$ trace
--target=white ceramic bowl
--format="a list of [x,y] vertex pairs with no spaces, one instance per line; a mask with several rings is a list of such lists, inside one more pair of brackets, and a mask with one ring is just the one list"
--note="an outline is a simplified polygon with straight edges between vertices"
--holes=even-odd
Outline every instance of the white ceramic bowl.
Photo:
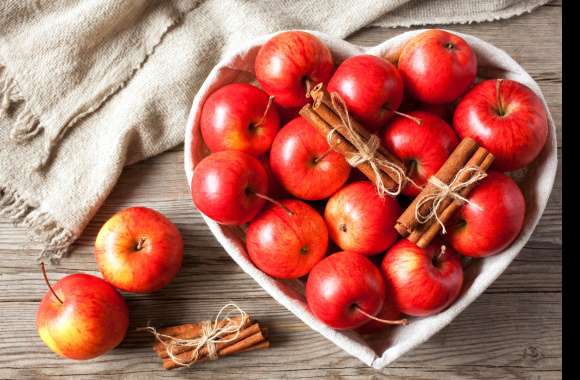
[[[368,365],[378,369],[383,368],[409,350],[425,341],[448,324],[484,291],[508,266],[528,241],[547,204],[557,170],[557,147],[555,126],[548,109],[549,127],[549,137],[542,152],[532,165],[514,175],[524,191],[527,209],[523,230],[510,247],[496,255],[475,261],[465,269],[464,287],[460,296],[450,308],[434,316],[423,318],[414,318],[409,325],[394,328],[388,335],[374,337],[372,346],[355,332],[334,330],[316,319],[309,311],[304,296],[304,284],[298,280],[281,281],[268,276],[253,265],[245,251],[244,232],[238,227],[222,226],[203,215],[205,221],[216,238],[239,266],[255,280],[275,299],[313,329]],[[225,56],[213,69],[194,98],[186,127],[184,164],[188,182],[190,185],[195,165],[210,153],[201,138],[199,120],[202,106],[207,96],[218,88],[230,83],[255,81],[254,70],[254,61],[260,46],[275,34],[258,37]],[[547,105],[538,85],[507,53],[473,36],[449,31],[464,38],[474,50],[478,58],[479,75],[491,78],[500,77],[516,80],[528,86],[541,97],[547,110]],[[331,50],[336,65],[350,56],[364,53],[382,56],[395,52],[406,41],[422,30],[403,33],[374,47],[360,47],[328,35],[313,31],[306,31],[319,37]]]

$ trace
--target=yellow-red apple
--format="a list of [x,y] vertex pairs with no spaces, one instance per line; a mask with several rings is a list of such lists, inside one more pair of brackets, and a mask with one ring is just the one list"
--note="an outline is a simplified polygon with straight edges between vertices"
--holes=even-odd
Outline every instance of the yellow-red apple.
[[47,346],[56,353],[64,357],[77,360],[85,360],[94,358],[103,354],[114,348],[124,339],[129,323],[129,317],[128,308],[122,296],[107,282],[97,277],[86,274],[74,274],[65,277],[57,282],[44,296],[37,311],[36,322],[38,334]]
[[158,290],[167,285],[175,276],[181,268],[183,253],[183,242],[179,231],[176,226],[163,215],[155,210],[144,207],[132,207],[120,211],[111,217],[101,228],[96,238],[94,251],[98,267],[104,278],[115,287],[129,292],[146,293]]

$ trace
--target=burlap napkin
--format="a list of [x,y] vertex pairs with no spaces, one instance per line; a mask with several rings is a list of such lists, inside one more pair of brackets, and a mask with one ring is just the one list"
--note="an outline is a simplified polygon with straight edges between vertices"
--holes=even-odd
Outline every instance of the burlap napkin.
[[150,0],[70,0],[50,1],[28,0],[4,0],[0,5],[0,212],[10,220],[28,227],[33,238],[46,245],[40,257],[58,259],[64,255],[111,191],[124,166],[165,151],[183,141],[185,122],[194,95],[208,73],[225,52],[251,37],[283,29],[297,28],[318,30],[339,37],[344,37],[367,25],[404,26],[437,23],[487,21],[514,16],[528,11],[549,1],[543,0],[490,0],[484,1],[438,0],[431,1],[405,0],[308,1],[300,0],[243,1],[239,0]]

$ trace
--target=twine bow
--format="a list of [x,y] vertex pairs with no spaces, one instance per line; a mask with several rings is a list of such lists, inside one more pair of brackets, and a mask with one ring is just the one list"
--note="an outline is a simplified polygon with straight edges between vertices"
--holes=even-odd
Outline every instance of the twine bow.
[[[201,349],[207,346],[208,357],[211,361],[218,359],[216,344],[225,343],[236,340],[243,326],[243,322],[247,315],[242,309],[235,304],[231,303],[222,307],[216,316],[213,322],[208,320],[202,322],[202,333],[200,337],[193,339],[182,339],[159,333],[154,327],[148,326],[138,330],[151,332],[159,342],[163,344],[169,358],[178,365],[188,367],[193,364],[198,360]],[[191,360],[182,363],[173,353],[174,347],[190,347],[194,348],[192,352]],[[231,315],[236,312],[239,314],[240,319],[239,323],[231,319]],[[218,322],[222,319],[226,319],[227,323],[219,328]],[[229,339],[222,339],[221,336],[229,335],[235,333],[235,336]]]
[[[365,141],[353,128],[347,106],[341,96],[333,91],[330,95],[333,109],[339,117],[344,128],[348,136],[345,136],[353,145],[357,152],[347,158],[347,161],[353,168],[365,162],[369,163],[376,179],[376,185],[379,196],[383,197],[385,193],[392,196],[396,196],[401,193],[405,181],[409,181],[416,185],[411,179],[406,176],[404,169],[393,163],[376,155],[377,150],[380,146],[380,139],[375,134],[371,134],[368,140]],[[393,191],[385,187],[381,177],[380,166],[389,168],[396,176],[397,188]],[[322,82],[313,87],[308,96],[313,99],[313,103],[312,107],[315,109],[319,107],[323,99]],[[326,136],[329,146],[335,146],[332,142],[333,134],[337,131],[337,127],[333,125],[333,129]]]
[[[469,204],[481,211],[480,206],[472,202],[460,194],[461,190],[466,188],[486,177],[488,174],[476,166],[468,166],[459,170],[448,186],[434,175],[429,178],[430,183],[437,187],[437,190],[425,196],[418,201],[415,208],[415,217],[418,222],[423,224],[433,218],[441,225],[441,230],[442,234],[446,234],[446,229],[444,224],[439,217],[438,210],[442,202],[449,196],[461,202]],[[426,214],[421,213],[420,209],[426,204],[431,201],[433,202],[431,207]],[[466,174],[470,175],[466,180],[462,181],[459,179]]]

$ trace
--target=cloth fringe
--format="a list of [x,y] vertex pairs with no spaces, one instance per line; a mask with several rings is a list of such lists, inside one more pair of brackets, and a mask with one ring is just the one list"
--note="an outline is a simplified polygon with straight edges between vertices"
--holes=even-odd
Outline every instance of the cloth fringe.
[[39,209],[38,205],[28,202],[17,193],[6,186],[0,185],[0,215],[7,217],[11,222],[28,228],[29,232],[34,240],[43,242],[44,246],[37,259],[40,261],[47,259],[52,263],[56,263],[69,252],[70,245],[74,242],[75,238],[73,233],[59,225],[50,214]]
[[[18,143],[22,143],[31,139],[40,133],[44,129],[40,124],[39,119],[35,116],[26,103],[17,86],[15,81],[8,75],[4,66],[0,64],[0,116],[7,116],[14,112],[14,123],[10,132],[10,138]],[[17,102],[20,106],[16,107]]]
[[[167,27],[160,35],[158,40],[150,46],[140,61],[129,71],[128,75],[86,109],[80,111],[65,123],[57,128],[46,129],[43,145],[36,162],[32,164],[32,171],[42,170],[48,163],[58,145],[67,132],[81,120],[96,111],[111,97],[125,87],[130,80],[142,67],[168,33],[181,22],[185,14],[196,8],[193,3],[186,11],[175,16]],[[8,114],[14,104],[18,102],[22,104],[15,113],[15,121],[10,133],[10,138],[17,143],[25,143],[37,136],[40,132],[45,130],[37,116],[33,113],[20,93],[15,82],[6,72],[5,66],[0,63],[0,116]]]

